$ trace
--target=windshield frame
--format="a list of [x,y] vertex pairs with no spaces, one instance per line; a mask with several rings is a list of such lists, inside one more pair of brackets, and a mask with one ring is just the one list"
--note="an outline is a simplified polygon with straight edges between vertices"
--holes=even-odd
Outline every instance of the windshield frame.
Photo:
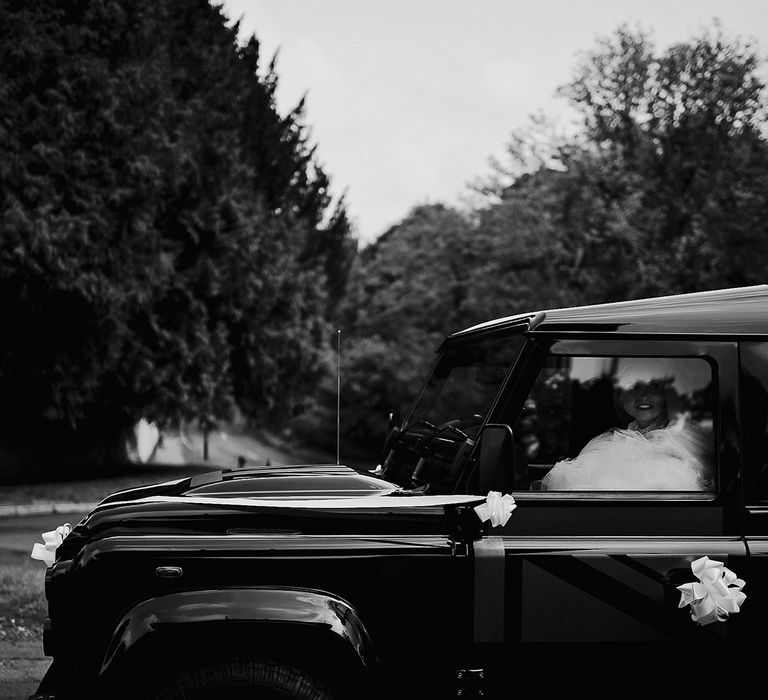
[[[525,342],[525,334],[529,330],[530,318],[524,318],[518,323],[502,328],[485,329],[466,335],[448,337],[437,350],[437,356],[410,406],[400,427],[401,434],[410,431],[417,423],[422,424],[425,420],[429,421],[429,415],[417,415],[418,410],[432,382],[436,372],[449,351],[478,345],[492,340],[502,342],[512,343],[515,338],[519,338],[519,346],[504,370],[504,375],[496,386],[493,395],[487,405],[483,407],[485,411],[482,422],[478,423],[478,427],[484,423],[492,413],[497,402],[505,387],[514,368],[521,356]],[[444,386],[445,380],[435,401],[439,402],[440,392]],[[425,430],[431,432],[430,428],[425,424]]]
[[[392,428],[387,437],[381,475],[408,490],[416,489],[426,493],[454,493],[467,464],[477,445],[477,437],[485,424],[491,418],[515,373],[527,354],[531,318],[522,318],[517,323],[454,335],[445,340],[437,349],[437,356],[400,425]],[[419,415],[418,409],[445,354],[451,350],[474,346],[494,339],[517,349],[502,363],[488,365],[505,368],[503,375],[482,407],[483,417],[469,415],[470,421],[460,420],[467,415],[463,409],[452,419],[436,425],[429,421],[430,412]],[[429,408],[440,402],[441,394],[439,390]],[[495,350],[504,350],[500,345]]]

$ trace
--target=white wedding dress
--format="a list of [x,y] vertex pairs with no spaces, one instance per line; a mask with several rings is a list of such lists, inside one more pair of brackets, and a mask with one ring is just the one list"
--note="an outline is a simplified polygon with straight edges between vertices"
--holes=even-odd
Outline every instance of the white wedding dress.
[[542,491],[579,490],[703,491],[710,488],[706,467],[700,456],[711,451],[711,438],[707,432],[681,420],[666,428],[651,430],[644,434],[638,430],[618,429],[601,434],[591,440],[575,458],[562,460],[556,463],[543,479]]

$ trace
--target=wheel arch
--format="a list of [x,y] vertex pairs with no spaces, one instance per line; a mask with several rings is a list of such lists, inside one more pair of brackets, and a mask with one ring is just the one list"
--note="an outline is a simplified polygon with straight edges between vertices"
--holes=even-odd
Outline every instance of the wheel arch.
[[326,673],[341,672],[352,681],[359,680],[379,666],[370,636],[356,610],[346,601],[328,592],[312,589],[260,587],[256,588],[216,589],[175,592],[142,601],[124,614],[114,629],[101,663],[99,677],[104,682],[129,675],[135,662],[140,661],[142,666],[169,653],[199,654],[206,648],[217,654],[228,653],[266,655],[306,662]]

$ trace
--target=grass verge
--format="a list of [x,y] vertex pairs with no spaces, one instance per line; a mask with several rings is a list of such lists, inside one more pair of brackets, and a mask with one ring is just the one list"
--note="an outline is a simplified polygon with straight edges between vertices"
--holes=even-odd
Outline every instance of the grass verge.
[[31,560],[18,563],[0,564],[0,641],[18,642],[32,640],[42,640],[42,620],[46,617],[47,607],[44,592],[44,566],[38,561]]

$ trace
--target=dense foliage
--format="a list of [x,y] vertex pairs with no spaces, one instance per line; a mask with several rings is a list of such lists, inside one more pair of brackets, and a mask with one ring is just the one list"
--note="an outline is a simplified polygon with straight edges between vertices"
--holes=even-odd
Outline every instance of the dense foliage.
[[[754,48],[740,41],[729,41],[716,26],[712,31],[658,53],[649,34],[622,28],[584,55],[571,83],[561,90],[582,117],[580,130],[563,134],[545,120],[534,120],[530,128],[512,135],[505,161],[494,161],[492,172],[476,188],[481,198],[466,219],[440,206],[420,208],[364,251],[352,272],[346,305],[350,332],[344,424],[348,440],[378,449],[386,413],[415,395],[424,358],[443,335],[483,320],[530,310],[763,283],[768,263],[768,151],[764,87],[758,76],[760,65]],[[373,411],[375,419],[361,418]]]
[[[381,447],[389,411],[402,416],[433,357],[433,351],[442,337],[457,325],[465,314],[465,298],[469,287],[467,258],[472,255],[466,220],[456,212],[439,205],[418,207],[398,225],[383,234],[375,244],[364,249],[354,263],[341,313],[344,330],[342,336],[342,433],[347,456],[363,449],[373,453]],[[337,387],[329,372],[312,406],[293,423],[298,435],[312,441],[324,440],[324,447],[331,447],[335,432]],[[329,370],[336,367],[329,361]]]
[[226,16],[205,0],[137,0],[133,2],[50,0],[5,0],[0,5],[0,221],[0,292],[6,332],[0,348],[0,377],[3,459],[5,475],[49,464],[48,469],[110,463],[123,449],[126,431],[141,415],[165,424],[181,419],[225,419],[235,406],[252,419],[272,425],[283,425],[318,379],[333,325],[327,323],[342,295],[353,248],[343,202],[331,200],[328,178],[317,163],[303,125],[303,105],[282,117],[274,105],[277,80],[274,63],[262,68],[256,38],[240,46]]
[[475,188],[475,205],[464,212],[438,204],[420,206],[355,256],[343,200],[334,200],[306,133],[303,103],[284,116],[276,108],[277,73],[274,61],[263,67],[256,38],[242,45],[220,9],[203,0],[44,0],[38,3],[1,0],[0,13],[0,291],[6,332],[0,348],[0,389],[2,393],[0,449],[4,475],[111,464],[124,446],[126,432],[141,415],[167,425],[182,418],[210,423],[238,411],[256,423],[292,432],[295,438],[330,449],[336,438],[336,329],[342,329],[341,456],[378,457],[389,411],[403,417],[443,336],[479,321],[533,309],[761,283],[768,260],[768,151],[764,89],[755,47],[723,36],[719,28],[659,52],[648,33],[621,28],[583,56],[563,94],[582,116],[579,129],[561,132],[542,119],[512,135],[505,154]]
[[[728,43],[717,30],[657,55],[648,35],[622,29],[585,56],[572,83],[561,90],[583,116],[583,129],[577,136],[550,146],[548,167],[496,188],[482,217],[494,219],[503,211],[515,216],[532,205],[544,214],[551,231],[543,240],[543,250],[555,274],[544,288],[546,296],[578,302],[612,300],[751,284],[764,281],[768,252],[763,244],[766,238],[768,147],[764,135],[766,119],[763,86],[757,75],[758,61],[753,49],[736,41]],[[508,227],[506,239],[518,239],[521,226]]]

